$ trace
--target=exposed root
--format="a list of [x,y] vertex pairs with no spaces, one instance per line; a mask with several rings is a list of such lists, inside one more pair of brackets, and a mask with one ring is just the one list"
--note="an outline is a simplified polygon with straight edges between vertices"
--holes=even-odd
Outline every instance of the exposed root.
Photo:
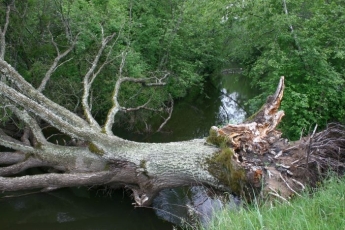
[[278,111],[283,96],[284,86],[284,77],[282,76],[279,83],[276,91],[274,95],[268,97],[267,102],[257,114],[251,118],[252,122],[245,123],[237,125],[229,124],[221,128],[213,127],[212,126],[212,130],[217,133],[218,136],[226,137],[228,145],[233,148],[235,152],[263,154],[268,151],[269,146],[280,138],[281,132],[275,130],[277,125],[278,125],[284,115],[284,111]]
[[[284,86],[284,77],[281,77],[278,87],[274,95],[268,97],[267,102],[258,113],[256,113],[250,121],[237,125],[229,124],[221,128],[212,127],[208,141],[223,148],[232,148],[237,157],[233,161],[236,167],[244,169],[246,173],[245,185],[242,187],[243,191],[257,191],[255,197],[260,194],[265,198],[267,194],[286,201],[294,195],[301,196],[299,192],[305,189],[306,185],[314,186],[330,171],[336,172],[339,176],[345,174],[345,126],[340,124],[332,123],[322,132],[316,133],[317,124],[310,136],[302,138],[298,141],[291,144],[287,141],[280,138],[281,133],[276,128],[284,114],[284,111],[278,111],[280,103],[282,99]],[[245,197],[253,197],[252,194],[246,194]],[[266,172],[260,174],[255,172]]]

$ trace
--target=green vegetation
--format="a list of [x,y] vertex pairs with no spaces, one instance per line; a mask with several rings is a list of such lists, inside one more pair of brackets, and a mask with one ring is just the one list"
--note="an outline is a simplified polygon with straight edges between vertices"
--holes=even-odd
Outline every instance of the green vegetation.
[[[290,139],[297,139],[302,129],[308,130],[317,123],[321,129],[329,122],[336,121],[344,122],[345,116],[344,66],[345,52],[345,40],[343,27],[345,20],[345,0],[322,1],[288,0],[235,0],[230,2],[223,0],[185,0],[144,0],[140,1],[126,0],[31,0],[15,2],[15,10],[11,11],[10,22],[6,36],[7,46],[5,58],[33,85],[37,87],[57,55],[57,51],[52,42],[53,38],[61,53],[67,49],[78,35],[77,43],[72,52],[62,60],[64,64],[55,71],[45,90],[46,95],[73,111],[82,114],[80,107],[80,99],[83,91],[81,82],[99,48],[103,33],[104,37],[116,33],[113,43],[109,44],[99,62],[112,61],[103,68],[93,84],[91,101],[93,113],[101,122],[111,105],[110,98],[113,91],[114,82],[118,79],[123,54],[127,54],[122,72],[122,76],[138,78],[160,76],[170,72],[166,87],[146,87],[140,84],[124,83],[118,100],[123,107],[138,107],[149,101],[147,107],[155,109],[169,107],[170,95],[175,99],[185,97],[192,88],[194,92],[202,92],[204,82],[214,71],[218,71],[229,62],[241,64],[245,75],[251,79],[252,86],[262,92],[259,96],[247,102],[253,113],[258,110],[268,95],[273,92],[280,76],[284,75],[286,86],[282,107],[286,114],[280,126],[284,134]],[[151,110],[144,110],[139,112],[121,113],[116,117],[118,123],[128,123],[129,129],[139,123],[144,125],[155,112]],[[0,15],[5,15],[6,5],[13,1],[1,1],[0,6]],[[0,25],[4,25],[5,17],[1,16]],[[162,114],[167,110],[161,109]],[[1,111],[1,115],[8,115]]]
[[311,1],[297,0],[293,1],[285,0],[280,1],[270,0],[238,0],[232,2],[228,7],[228,18],[226,22],[229,27],[229,56],[233,61],[242,63],[244,70],[244,74],[250,77],[253,87],[261,89],[262,94],[248,102],[254,113],[263,104],[268,94],[273,91],[281,75],[285,77],[286,87],[281,107],[286,114],[281,125],[283,133],[290,139],[298,138],[302,129],[308,130],[317,123],[321,128],[325,126],[327,122],[336,121],[344,121],[345,115],[345,108],[343,104],[345,97],[344,85],[345,75],[344,61],[345,40],[343,27],[345,18],[345,5],[343,0],[324,1],[320,0]]
[[[77,42],[71,53],[61,61],[62,65],[57,68],[43,93],[58,103],[75,112],[82,114],[80,103],[83,90],[81,82],[92,62],[100,47],[102,38],[115,33],[114,41],[109,44],[104,53],[100,58],[100,65],[111,60],[102,70],[94,82],[91,91],[92,112],[101,123],[111,105],[110,99],[114,88],[115,82],[120,75],[119,71],[123,54],[127,54],[121,75],[125,77],[142,78],[161,77],[170,72],[166,87],[146,87],[142,84],[126,83],[122,84],[120,95],[118,99],[122,106],[130,108],[137,107],[149,102],[146,106],[152,109],[131,113],[120,113],[117,117],[119,123],[139,123],[144,124],[156,111],[152,110],[167,107],[170,95],[175,99],[185,96],[191,87],[202,89],[205,78],[221,67],[227,60],[222,46],[226,37],[225,31],[226,25],[220,23],[221,18],[225,13],[226,1],[222,0],[214,1],[145,0],[141,1],[123,0],[32,0],[14,2],[10,16],[10,22],[6,36],[7,45],[5,60],[12,64],[34,87],[38,87],[45,73],[49,69],[57,54],[56,44],[62,54],[78,36]],[[11,1],[1,1],[0,6],[0,25],[4,26],[6,7]]]
[[218,154],[217,154],[211,159],[209,159],[208,166],[209,164],[208,170],[210,173],[220,180],[222,184],[229,186],[231,190],[234,194],[241,194],[242,192],[245,181],[245,170],[241,168],[237,168],[237,167],[234,163],[233,156],[234,158],[234,153],[232,149],[228,147],[223,147]]
[[218,146],[222,149],[214,157],[208,160],[208,171],[222,182],[223,184],[228,185],[232,192],[239,195],[242,193],[245,182],[245,171],[234,164],[234,154],[233,149],[228,146],[228,137],[223,135],[219,135],[215,129],[211,128],[210,131],[209,137],[207,138],[207,142],[214,145]]
[[333,177],[325,181],[322,187],[315,189],[310,193],[305,192],[302,197],[297,197],[292,200],[290,204],[285,203],[272,205],[267,204],[262,206],[252,205],[247,208],[241,208],[238,210],[223,210],[215,215],[213,220],[207,228],[211,230],[227,230],[232,229],[236,230],[249,229],[275,229],[287,230],[291,229],[295,230],[334,229],[345,229],[345,178],[337,178]]
[[224,135],[218,135],[218,133],[216,129],[210,128],[209,135],[206,141],[210,144],[212,144],[218,146],[222,148],[227,148],[228,137]]

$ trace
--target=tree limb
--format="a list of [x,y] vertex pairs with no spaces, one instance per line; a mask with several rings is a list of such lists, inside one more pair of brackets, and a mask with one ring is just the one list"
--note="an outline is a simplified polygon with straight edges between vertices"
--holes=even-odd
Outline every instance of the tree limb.
[[7,6],[6,15],[5,23],[3,28],[4,29],[0,28],[0,59],[4,60],[5,56],[6,46],[5,36],[8,28],[9,22],[10,20],[9,19],[11,7],[11,4],[15,3],[13,2]]
[[98,184],[99,185],[105,184],[111,181],[113,174],[109,172],[96,172],[92,173],[82,173],[60,174],[52,173],[48,174],[28,176],[16,177],[12,178],[0,177],[0,191],[12,191],[32,189],[54,187],[59,187],[57,188],[76,186],[85,186]]
[[60,65],[61,67],[61,63],[59,66],[58,64],[62,58],[63,58],[70,53],[71,50],[75,47],[78,37],[79,34],[77,34],[77,35],[69,48],[62,53],[60,53],[58,46],[54,40],[53,36],[49,30],[51,37],[52,44],[53,44],[56,50],[57,54],[57,55],[55,58],[53,63],[49,69],[46,73],[44,78],[42,80],[40,85],[37,90],[42,93],[44,89],[51,76]]
[[27,169],[36,167],[51,166],[51,165],[38,159],[31,157],[29,158],[23,162],[18,163],[10,166],[0,168],[0,176],[7,176],[16,174],[21,172]]
[[17,117],[27,124],[26,125],[30,128],[30,130],[38,142],[43,143],[47,142],[47,141],[43,134],[41,129],[36,120],[31,116],[29,114],[26,110],[22,110],[17,108],[18,107],[13,106],[11,109]]
[[[93,132],[88,125],[81,127],[75,126],[68,121],[64,116],[60,116],[60,114],[56,114],[55,112],[50,110],[42,105],[20,93],[12,88],[1,82],[0,83],[0,94],[6,97],[14,103],[18,105],[22,106],[49,123],[54,126],[58,128],[63,132],[70,135],[74,136],[78,136],[80,138],[86,138],[87,140],[91,138]],[[77,116],[74,114],[75,118]]]
[[[103,27],[101,27],[102,31],[102,41],[100,49],[99,49],[97,54],[94,59],[91,66],[88,71],[85,75],[83,81],[84,91],[82,99],[82,104],[84,112],[85,117],[86,115],[86,120],[88,121],[92,128],[94,128],[100,131],[101,129],[97,121],[93,118],[89,104],[89,96],[91,87],[94,80],[99,72],[99,71],[95,74],[94,72],[97,67],[98,63],[103,52],[107,45],[114,37],[116,33],[114,33],[110,36],[104,37],[104,34]],[[94,73],[93,77],[90,76]]]
[[[122,61],[119,70],[119,79],[117,80],[114,88],[112,100],[113,104],[112,108],[109,110],[104,127],[105,132],[109,135],[113,135],[112,128],[112,127],[114,123],[116,114],[120,111],[126,111],[126,108],[122,107],[121,106],[118,101],[118,96],[120,91],[121,85],[123,82],[127,82],[140,83],[145,85],[146,86],[163,86],[167,83],[163,82],[169,75],[169,73],[165,73],[163,77],[161,78],[156,77],[144,78],[142,78],[122,77],[122,67],[124,66],[126,54],[124,52],[123,54]],[[142,108],[146,107],[146,103]]]
[[171,96],[169,93],[169,95],[171,103],[171,107],[168,109],[169,113],[169,115],[168,116],[160,126],[156,132],[160,132],[161,130],[170,119],[171,118],[174,106],[174,101]]
[[16,152],[0,152],[0,164],[2,165],[6,165],[15,164],[20,162],[24,160],[26,156],[25,155],[24,153],[18,151]]
[[[10,81],[15,83],[18,88],[18,93],[21,92],[27,97],[46,108],[48,110],[57,115],[61,117],[67,122],[74,126],[78,127],[82,127],[89,126],[87,122],[75,114],[63,107],[50,100],[41,93],[39,92],[22,77],[12,66],[5,61],[0,59],[0,72],[6,76]],[[0,91],[0,94],[2,94],[2,91]]]
[[34,152],[34,148],[24,143],[12,138],[4,133],[0,128],[0,145],[5,146],[5,147],[20,151],[25,152]]

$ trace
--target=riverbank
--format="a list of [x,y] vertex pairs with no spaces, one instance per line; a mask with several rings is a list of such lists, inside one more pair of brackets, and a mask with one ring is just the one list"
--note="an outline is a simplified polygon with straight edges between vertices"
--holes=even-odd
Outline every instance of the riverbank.
[[261,206],[255,205],[251,205],[247,208],[241,208],[238,210],[223,210],[215,215],[213,220],[205,230],[252,229],[282,229],[286,230],[291,229],[297,230],[316,229],[345,229],[345,177],[340,178],[330,177],[318,188],[304,192],[301,197],[295,197],[288,202],[274,204],[266,203]]

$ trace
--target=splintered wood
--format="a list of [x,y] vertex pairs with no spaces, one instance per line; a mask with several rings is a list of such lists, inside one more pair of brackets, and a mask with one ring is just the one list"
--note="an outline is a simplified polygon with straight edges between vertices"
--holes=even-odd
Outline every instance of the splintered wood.
[[268,151],[269,145],[276,141],[281,136],[281,132],[275,130],[284,115],[284,111],[278,111],[283,96],[284,86],[284,75],[280,79],[280,80],[277,88],[275,94],[268,97],[266,102],[259,112],[246,122],[242,124],[234,125],[236,124],[229,124],[221,128],[214,127],[213,125],[212,129],[217,132],[217,136],[225,136],[229,145],[237,152],[247,153],[248,152],[259,154],[261,155]]

